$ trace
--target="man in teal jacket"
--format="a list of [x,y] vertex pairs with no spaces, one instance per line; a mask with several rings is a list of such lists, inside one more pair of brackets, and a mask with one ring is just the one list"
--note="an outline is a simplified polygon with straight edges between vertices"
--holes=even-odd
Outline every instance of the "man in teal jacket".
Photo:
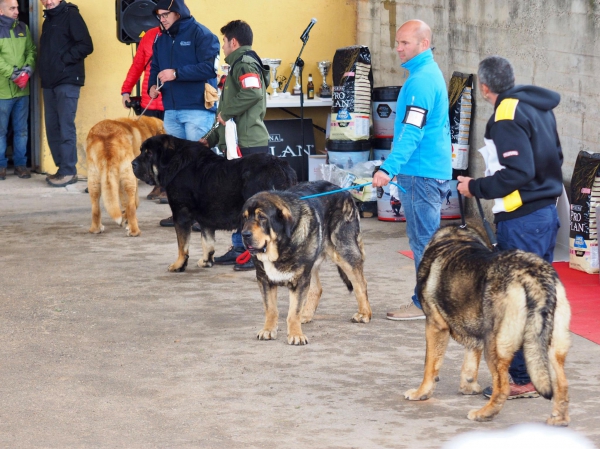
[[[451,144],[449,129],[449,113],[447,89],[442,73],[434,60],[431,48],[431,28],[421,20],[412,20],[403,24],[398,30],[396,36],[397,49],[403,68],[409,71],[409,75],[399,94],[397,105],[397,115],[394,127],[394,139],[391,153],[374,175],[373,186],[380,187],[387,185],[394,176],[405,191],[399,193],[405,210],[407,234],[417,270],[425,247],[439,226],[442,202],[452,175]],[[398,311],[388,312],[387,318],[394,320],[412,320],[425,318],[416,292],[411,301]]]
[[28,81],[34,70],[36,55],[36,49],[27,25],[18,21],[19,8],[17,0],[0,0],[0,73],[4,81],[0,83],[0,180],[4,180],[6,176],[7,160],[6,156],[8,125],[11,118],[14,135],[13,144],[13,151],[14,173],[20,178],[30,178],[31,176],[26,166],[26,151],[28,136],[29,92],[29,85]]

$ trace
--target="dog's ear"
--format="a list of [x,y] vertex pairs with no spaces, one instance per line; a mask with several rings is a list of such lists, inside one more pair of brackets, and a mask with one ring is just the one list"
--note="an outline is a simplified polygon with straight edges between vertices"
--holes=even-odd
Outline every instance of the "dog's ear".
[[289,208],[285,206],[280,206],[276,210],[277,221],[281,224],[283,231],[288,238],[291,238],[292,233],[294,224],[293,216]]
[[160,140],[160,147],[156,157],[159,167],[159,181],[161,186],[166,187],[177,175],[180,171],[188,165],[189,161],[183,148],[176,148],[177,144],[176,140],[172,136],[166,135],[162,135]]

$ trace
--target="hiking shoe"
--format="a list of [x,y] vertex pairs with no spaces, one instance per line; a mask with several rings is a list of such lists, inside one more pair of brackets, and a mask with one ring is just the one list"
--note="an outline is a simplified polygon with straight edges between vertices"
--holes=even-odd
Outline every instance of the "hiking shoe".
[[174,221],[172,216],[169,217],[160,221],[159,223],[161,227],[174,227]]
[[[509,395],[507,399],[528,398],[536,398],[540,396],[531,382],[523,385],[519,385],[512,382],[510,382],[510,390]],[[493,390],[491,386],[487,387],[483,390],[483,395],[489,399],[492,395]]]
[[6,167],[0,167],[0,180],[5,180],[6,178]]
[[76,183],[78,180],[78,178],[76,174],[74,175],[58,175],[55,177],[51,179],[47,179],[47,183],[51,186],[54,187],[66,187],[67,185]]
[[160,194],[161,192],[161,187],[159,186],[155,186],[151,192],[147,195],[147,199],[150,200],[156,200]]
[[387,319],[394,320],[402,321],[415,320],[425,319],[424,312],[420,309],[411,301],[410,303],[401,306],[400,310],[389,312],[387,312]]
[[246,251],[244,247],[235,247],[231,246],[227,252],[223,256],[215,257],[214,259],[214,263],[220,265],[231,265],[236,264],[236,260],[238,256],[239,256]]
[[241,264],[236,262],[236,263],[233,268],[236,271],[245,271],[254,270],[255,266],[252,259],[250,259],[246,262]]
[[18,176],[18,178],[25,179],[31,178],[31,175],[29,170],[24,166],[16,166],[14,169],[14,174]]
[[58,175],[58,172],[54,174],[51,174],[47,175],[46,180],[47,181],[51,179],[55,179],[55,178],[60,175]]

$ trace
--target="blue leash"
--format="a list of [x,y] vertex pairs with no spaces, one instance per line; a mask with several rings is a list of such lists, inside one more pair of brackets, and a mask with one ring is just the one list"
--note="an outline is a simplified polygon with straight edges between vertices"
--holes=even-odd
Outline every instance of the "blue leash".
[[[311,195],[301,197],[300,199],[308,199],[318,197],[350,190],[356,190],[373,184],[371,183],[363,183],[365,184],[353,185],[348,187],[330,191]],[[396,186],[406,194],[406,190],[398,184],[392,181],[388,182]]]

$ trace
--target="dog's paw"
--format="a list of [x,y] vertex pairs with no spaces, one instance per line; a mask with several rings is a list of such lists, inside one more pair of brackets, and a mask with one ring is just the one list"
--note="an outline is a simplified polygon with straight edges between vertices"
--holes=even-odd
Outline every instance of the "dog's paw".
[[565,427],[569,425],[570,419],[568,416],[555,416],[554,414],[549,418],[547,419],[546,424],[554,426],[560,426]]
[[257,335],[257,339],[262,340],[275,340],[277,337],[277,329],[270,330],[268,329],[262,329]]
[[352,317],[351,321],[355,323],[369,323],[370,321],[370,316],[361,313],[357,313]]
[[209,268],[213,267],[213,261],[211,260],[201,260],[203,259],[199,260],[197,265],[202,268]]
[[301,324],[305,324],[310,322],[313,320],[313,316],[312,314],[308,315],[309,314],[303,315],[305,314],[301,315],[300,320]]
[[407,390],[404,394],[405,399],[413,401],[421,401],[429,399],[431,396],[431,392],[429,393],[419,393],[418,389],[409,389],[411,390]]
[[169,265],[168,270],[170,272],[185,272],[186,266],[186,264],[184,264],[180,266],[176,263],[172,263],[174,264]]
[[308,340],[304,334],[295,335],[289,334],[288,334],[287,338],[289,346],[290,345],[304,345],[308,344]]
[[461,393],[464,395],[476,395],[481,394],[483,389],[482,388],[478,383],[479,382],[474,382],[470,383],[466,383],[460,386],[459,391]]
[[494,415],[490,415],[483,413],[482,412],[483,409],[474,409],[468,412],[467,418],[470,420],[478,422],[484,422],[491,421]]
[[136,237],[141,235],[141,231],[139,229],[135,232],[131,231],[132,230],[128,227],[126,228],[127,232],[127,236],[132,237]]
[[104,227],[105,226],[101,225],[98,227],[93,226],[89,228],[89,233],[96,234],[100,234],[104,232]]

